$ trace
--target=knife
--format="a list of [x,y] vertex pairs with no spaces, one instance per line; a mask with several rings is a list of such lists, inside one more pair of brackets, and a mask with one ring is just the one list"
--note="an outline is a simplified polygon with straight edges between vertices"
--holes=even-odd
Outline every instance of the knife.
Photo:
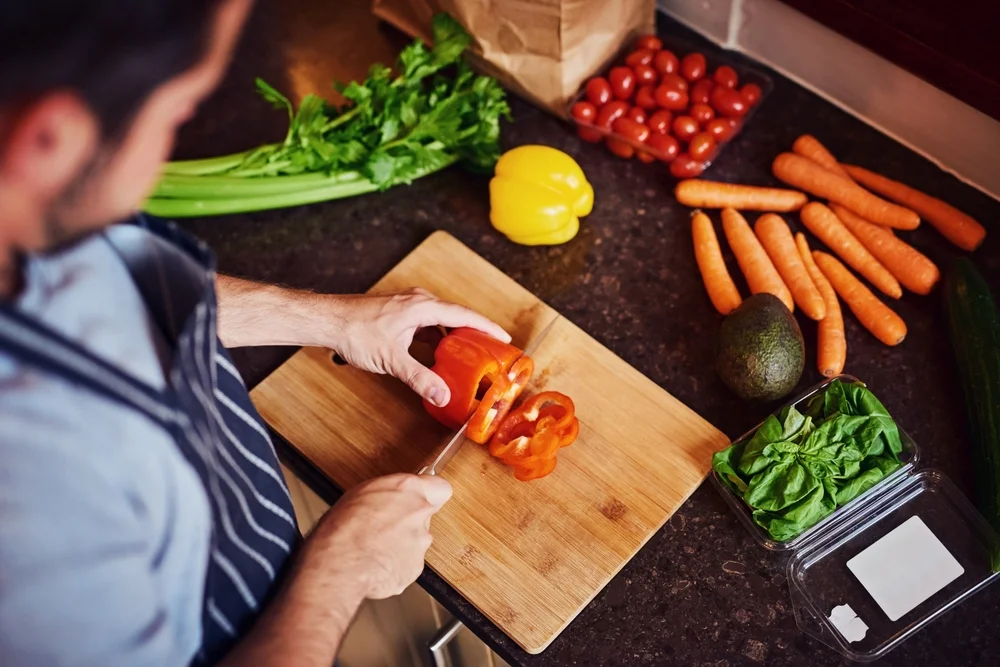
[[[465,435],[472,417],[465,422],[430,465],[425,466],[418,471],[417,475],[439,475],[450,461],[461,448],[466,439]],[[538,333],[523,350],[521,357],[530,356],[535,353],[542,342],[560,318],[558,314]]]

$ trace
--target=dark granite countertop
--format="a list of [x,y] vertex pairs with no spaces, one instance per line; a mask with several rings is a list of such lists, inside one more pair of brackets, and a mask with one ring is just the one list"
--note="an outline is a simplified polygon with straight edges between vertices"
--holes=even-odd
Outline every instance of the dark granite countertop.
[[[446,229],[733,438],[756,424],[773,406],[741,402],[724,388],[711,369],[719,319],[704,294],[691,251],[687,210],[672,199],[670,177],[656,168],[615,158],[602,147],[582,143],[564,123],[520,101],[513,100],[514,124],[504,129],[504,144],[545,143],[576,156],[596,188],[596,204],[576,240],[555,248],[526,248],[510,244],[489,226],[487,178],[453,169],[381,194],[278,211],[184,222],[184,226],[215,246],[223,272],[331,292],[362,292],[436,229]],[[420,583],[512,664],[530,667],[568,667],[572,665],[840,665],[848,661],[798,630],[790,608],[784,556],[758,548],[710,484],[706,482],[543,654],[529,657],[433,573],[426,572]],[[233,67],[220,89],[182,134],[177,156],[197,158],[242,149],[282,136],[283,117],[255,98],[252,77],[259,75],[296,95],[327,89],[330,79],[362,76],[370,61],[390,59],[401,39],[375,24],[364,0],[263,0],[255,11]],[[801,133],[814,133],[844,161],[861,164],[943,197],[994,229],[974,259],[1000,295],[1000,235],[992,223],[1000,218],[1000,204],[938,169],[935,165],[783,77],[772,73],[775,88],[750,124],[707,173],[713,179],[772,185],[769,162]],[[910,328],[907,340],[895,349],[881,345],[847,314],[848,371],[865,380],[922,448],[923,465],[943,471],[970,496],[972,472],[961,399],[938,292],[926,298],[907,293],[896,306]],[[1000,638],[992,612],[1000,602],[1000,586],[975,595],[884,659],[883,665],[1000,665]],[[288,349],[237,350],[236,360],[250,383],[257,383],[293,352]],[[930,228],[908,237],[935,260],[945,261],[954,250]],[[661,19],[660,33],[716,51],[715,47],[670,20]],[[815,383],[815,325],[801,321],[810,354],[800,389]]]

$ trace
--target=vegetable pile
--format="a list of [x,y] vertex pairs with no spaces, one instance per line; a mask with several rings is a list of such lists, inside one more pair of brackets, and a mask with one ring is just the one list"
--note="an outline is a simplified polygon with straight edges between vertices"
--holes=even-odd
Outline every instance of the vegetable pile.
[[586,83],[583,97],[571,108],[571,116],[578,126],[578,135],[585,140],[596,143],[603,140],[610,151],[625,160],[635,156],[642,162],[651,163],[657,160],[670,164],[670,173],[679,178],[688,178],[700,175],[716,155],[722,145],[738,132],[744,117],[763,95],[762,89],[755,83],[740,84],[738,72],[725,64],[709,73],[705,55],[695,52],[679,57],[664,47],[662,41],[653,35],[644,35],[636,41],[635,48],[620,65],[610,69],[607,76],[595,76]]
[[219,215],[300,205],[384,190],[397,184],[405,184],[458,162],[473,170],[490,171],[499,157],[500,119],[510,117],[505,93],[496,80],[475,74],[461,58],[471,39],[459,23],[444,13],[433,18],[433,47],[428,49],[418,39],[401,52],[396,67],[397,76],[385,65],[373,65],[365,82],[334,86],[348,102],[338,108],[316,95],[306,95],[296,111],[286,97],[258,78],[257,87],[263,98],[289,114],[289,128],[284,141],[236,154],[207,159],[169,162],[146,208],[149,213],[166,217]]
[[[779,154],[771,164],[774,176],[797,190],[715,182],[697,179],[681,181],[674,190],[677,201],[693,208],[692,231],[696,260],[712,305],[725,316],[740,305],[742,298],[729,273],[711,219],[697,208],[722,208],[722,228],[752,294],[769,293],[780,298],[791,311],[797,307],[818,323],[818,371],[830,378],[844,371],[847,355],[841,299],[864,327],[887,346],[899,345],[907,336],[907,325],[868,285],[892,299],[901,299],[904,289],[926,296],[942,278],[937,265],[896,234],[918,228],[923,217],[951,242],[968,252],[977,249],[987,235],[984,226],[940,200],[868,170],[840,163],[814,136],[802,135],[792,144],[792,151]],[[813,250],[803,232],[795,233],[778,213],[798,211],[802,226],[834,254]],[[751,228],[739,211],[764,211]],[[809,201],[809,194],[827,202]]]
[[873,486],[900,467],[901,440],[898,428],[884,407],[872,393],[860,383],[846,383],[835,380],[808,402],[803,414],[793,404],[777,415],[770,415],[749,440],[737,442],[713,457],[713,467],[725,484],[751,508],[753,521],[764,529],[772,539],[781,542],[794,538]]

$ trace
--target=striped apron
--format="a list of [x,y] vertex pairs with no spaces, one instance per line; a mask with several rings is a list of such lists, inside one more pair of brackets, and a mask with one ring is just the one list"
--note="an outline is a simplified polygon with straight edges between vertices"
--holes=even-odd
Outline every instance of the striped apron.
[[141,413],[168,432],[203,483],[211,505],[212,527],[202,616],[203,642],[193,664],[211,664],[217,661],[251,625],[275,587],[299,537],[290,497],[266,428],[252,404],[245,385],[216,334],[215,259],[206,246],[172,224],[141,216],[131,225],[117,225],[104,233],[125,263],[152,316],[167,341],[172,357],[166,369],[167,382],[164,391],[148,386],[10,306],[0,301],[0,347],[23,363],[58,376]]

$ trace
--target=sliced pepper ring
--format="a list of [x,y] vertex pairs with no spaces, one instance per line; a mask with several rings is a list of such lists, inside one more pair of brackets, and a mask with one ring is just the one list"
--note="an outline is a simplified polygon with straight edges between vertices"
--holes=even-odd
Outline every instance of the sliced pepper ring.
[[579,434],[579,422],[575,415],[575,406],[570,398],[557,392],[544,392],[532,397],[508,415],[500,425],[490,444],[490,454],[515,468],[515,477],[523,482],[545,476],[554,469],[556,456],[559,449],[572,443]]
[[470,421],[466,434],[469,439],[480,444],[486,444],[494,434],[529,381],[533,373],[534,365],[530,357],[522,356],[510,366],[506,373],[499,373],[494,376],[493,382],[476,409]]

